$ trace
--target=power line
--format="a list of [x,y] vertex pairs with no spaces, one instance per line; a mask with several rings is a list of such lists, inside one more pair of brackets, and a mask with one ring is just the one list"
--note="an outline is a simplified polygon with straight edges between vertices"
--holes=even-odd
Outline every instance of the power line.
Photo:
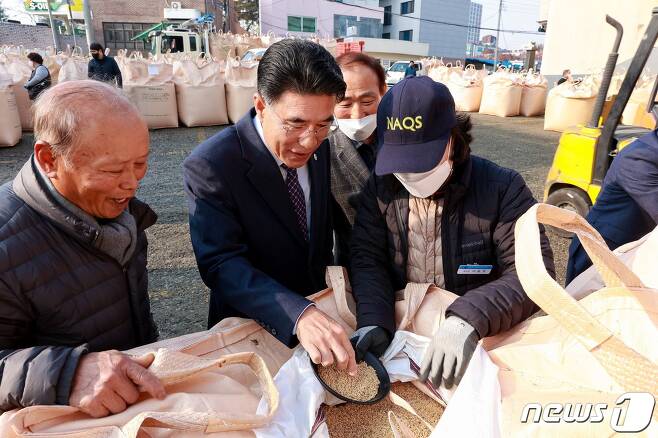
[[[435,20],[419,17],[415,17],[396,13],[390,12],[390,15],[401,17],[408,19],[431,23],[457,27],[464,28],[470,28],[491,31],[503,32],[517,34],[545,35],[542,33],[534,31],[522,30],[509,30],[496,28],[482,27],[470,26],[467,24],[454,23],[437,20]],[[368,7],[349,3],[349,5],[356,8],[377,12],[381,12],[381,10]]]

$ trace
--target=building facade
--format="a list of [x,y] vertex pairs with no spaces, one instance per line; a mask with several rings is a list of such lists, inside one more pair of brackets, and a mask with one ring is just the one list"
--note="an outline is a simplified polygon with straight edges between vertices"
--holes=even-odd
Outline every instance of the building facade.
[[497,41],[496,36],[492,35],[485,35],[481,40],[481,44],[485,46],[495,46]]
[[[150,27],[163,21],[183,21],[189,18],[195,18],[205,13],[213,14],[216,22],[220,28],[223,20],[223,2],[215,0],[184,0],[163,2],[148,0],[89,0],[92,15],[93,39],[114,51],[121,49],[148,51],[145,41],[131,41],[132,38]],[[44,0],[33,0],[26,4],[26,12],[33,14],[37,17],[47,15],[47,8]],[[78,26],[82,28],[82,0],[72,0],[72,15]],[[53,13],[56,19],[68,20],[68,7],[60,6]]]
[[[165,20],[182,21],[188,18],[194,18],[209,12],[215,16],[216,23],[221,23],[223,15],[221,6],[219,2],[202,0],[183,0],[176,2],[168,2],[170,7],[173,3],[177,3],[175,8],[165,8],[165,2],[159,2],[148,0],[90,0],[93,17],[94,39],[114,51],[122,49],[148,51],[147,43],[140,41],[131,41],[132,38],[152,26]],[[172,20],[171,17],[181,17]],[[171,11],[177,9],[180,12]]]
[[349,0],[339,1],[317,0],[259,0],[260,23],[263,34],[271,32],[277,35],[291,35],[308,36],[315,35],[332,38],[354,37],[381,38],[384,15],[383,8],[379,8],[379,0]]
[[[634,55],[650,21],[652,9],[658,5],[657,0],[638,0],[628,1],[606,0],[583,0],[575,3],[565,0],[542,0],[540,11],[539,24],[545,26],[546,32],[542,63],[542,74],[550,76],[559,77],[564,69],[570,69],[574,75],[582,75],[602,71],[614,43],[616,32],[605,20],[606,13],[622,24],[624,31],[619,51],[617,66],[617,74],[625,71]],[[658,52],[654,48],[654,53],[648,61],[644,71],[654,73],[658,70]]]
[[467,43],[472,44],[478,44],[480,40],[480,31],[482,16],[482,4],[471,1],[469,12],[469,20],[468,24],[469,26],[467,36]]
[[471,0],[380,0],[379,4],[384,8],[384,22],[382,38],[425,43],[429,44],[429,56],[442,57],[449,59],[463,59],[466,51]]

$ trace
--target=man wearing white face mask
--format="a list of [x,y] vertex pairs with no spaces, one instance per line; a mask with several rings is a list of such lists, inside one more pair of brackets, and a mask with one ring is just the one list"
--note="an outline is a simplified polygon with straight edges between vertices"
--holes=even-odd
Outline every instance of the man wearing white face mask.
[[[420,380],[429,379],[436,386],[450,387],[460,382],[479,339],[505,331],[527,318],[536,310],[536,306],[525,294],[515,271],[514,230],[516,220],[536,202],[521,176],[516,172],[470,154],[470,116],[455,113],[454,100],[445,86],[426,77],[406,78],[391,89],[381,101],[378,112],[378,129],[382,143],[377,157],[375,170],[362,193],[351,240],[351,285],[357,304],[357,331],[353,339],[357,361],[368,350],[381,356],[395,332],[395,291],[404,288],[408,282],[434,284],[460,296],[447,308],[445,321],[438,327],[421,365]],[[550,246],[542,228],[542,249],[547,270],[554,275],[554,265]]]
[[338,127],[329,137],[331,161],[331,189],[334,201],[334,229],[336,234],[335,261],[338,265],[349,266],[349,241],[356,212],[358,197],[375,165],[376,143],[377,108],[382,97],[386,93],[385,71],[376,59],[362,53],[352,52],[339,56],[336,60],[341,69],[347,87],[344,99],[336,105],[334,111]]

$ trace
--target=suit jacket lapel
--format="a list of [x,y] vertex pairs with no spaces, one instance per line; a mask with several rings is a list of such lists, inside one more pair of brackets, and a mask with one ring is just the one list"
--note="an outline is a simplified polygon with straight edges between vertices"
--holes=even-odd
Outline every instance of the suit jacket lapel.
[[344,166],[352,176],[358,182],[358,186],[362,186],[366,183],[370,173],[354,144],[350,139],[341,132],[334,134],[337,135],[338,158],[344,165]]
[[255,128],[252,120],[256,111],[252,109],[250,113],[239,121],[236,127],[240,140],[244,158],[253,165],[247,172],[246,176],[270,208],[278,220],[285,226],[296,241],[303,246],[307,244],[297,223],[293,209],[283,177],[268,149],[262,141]]

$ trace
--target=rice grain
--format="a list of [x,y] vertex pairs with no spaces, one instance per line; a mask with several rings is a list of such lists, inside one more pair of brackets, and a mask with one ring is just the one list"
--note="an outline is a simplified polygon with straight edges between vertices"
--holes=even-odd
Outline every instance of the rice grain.
[[322,381],[338,393],[349,399],[359,401],[368,401],[373,399],[377,394],[379,386],[379,381],[374,368],[364,362],[357,363],[357,372],[356,376],[351,376],[345,371],[341,371],[336,368],[335,364],[327,367],[318,366],[318,374]]
[[[391,411],[401,419],[409,427],[415,438],[428,438],[432,431],[420,419],[403,408],[393,403],[389,396],[374,404],[366,405],[351,403],[347,403],[335,406],[324,406],[327,424],[331,438],[364,438],[371,437],[394,438],[388,419],[388,412]],[[398,383],[393,383],[390,391],[398,395],[410,404],[424,421],[433,426],[437,424],[444,410],[440,404],[419,390],[411,383]]]

